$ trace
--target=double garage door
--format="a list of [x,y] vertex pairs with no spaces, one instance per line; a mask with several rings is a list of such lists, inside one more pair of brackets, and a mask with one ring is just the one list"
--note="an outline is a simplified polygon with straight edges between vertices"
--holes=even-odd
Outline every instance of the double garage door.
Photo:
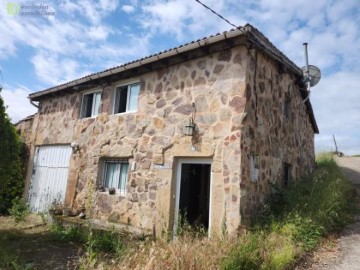
[[69,165],[72,149],[69,145],[50,145],[48,146],[40,146],[36,148],[33,165],[33,168],[29,192],[29,202],[30,210],[34,212],[46,212],[50,208],[52,203],[56,200],[56,202],[64,202],[67,184]]

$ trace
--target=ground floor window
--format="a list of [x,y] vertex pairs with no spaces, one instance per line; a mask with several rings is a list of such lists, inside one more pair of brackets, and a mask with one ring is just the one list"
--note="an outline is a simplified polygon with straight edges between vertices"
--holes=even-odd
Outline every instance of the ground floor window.
[[117,160],[105,160],[104,173],[103,186],[106,188],[115,188],[119,194],[125,195],[126,193],[126,188],[128,177],[128,171],[129,165],[127,161]]
[[252,153],[250,155],[250,173],[251,181],[255,182],[259,180],[259,175],[260,163],[260,159],[259,155]]
[[283,166],[284,170],[284,176],[283,183],[285,187],[288,186],[292,179],[291,180],[292,176],[292,168],[291,164],[284,162]]

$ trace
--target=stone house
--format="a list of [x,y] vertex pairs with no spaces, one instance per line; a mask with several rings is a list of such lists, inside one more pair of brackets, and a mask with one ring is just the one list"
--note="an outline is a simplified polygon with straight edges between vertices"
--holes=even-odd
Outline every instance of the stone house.
[[[241,28],[211,36],[113,68],[29,95],[31,103],[38,103],[38,112],[35,116],[20,123],[18,127],[27,137],[30,153],[26,185],[26,192],[32,211],[46,211],[54,199],[60,200],[64,206],[74,209],[86,208],[89,215],[96,220],[121,224],[148,232],[175,231],[180,213],[191,224],[202,225],[215,234],[225,227],[228,233],[235,233],[241,225],[248,225],[251,217],[264,202],[271,191],[271,184],[284,186],[312,170],[314,163],[314,135],[318,130],[310,102],[303,102],[307,95],[303,81],[303,71],[277,49],[264,35],[250,24]],[[115,188],[115,195],[109,195],[109,188]]]

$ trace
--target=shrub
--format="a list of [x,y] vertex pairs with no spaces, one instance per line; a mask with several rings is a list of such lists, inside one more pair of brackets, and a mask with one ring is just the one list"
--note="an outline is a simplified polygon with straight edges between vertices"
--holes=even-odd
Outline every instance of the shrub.
[[12,202],[12,206],[10,210],[9,209],[10,215],[12,215],[14,217],[16,222],[24,221],[26,216],[30,213],[27,202],[22,198],[20,197],[16,197]]
[[[11,123],[5,109],[6,109],[1,95],[0,96],[0,160],[0,214],[9,214],[9,211],[12,205],[12,201],[17,197],[21,196],[23,189],[23,168],[22,153],[24,150],[24,146],[15,128]],[[0,95],[2,89],[0,86]]]
[[228,270],[242,269],[247,270],[255,270],[260,269],[261,264],[263,263],[263,259],[260,253],[260,246],[263,241],[261,233],[250,234],[245,236],[240,239],[240,241],[236,247],[232,249],[228,256],[227,256],[222,260],[221,265],[222,268]]
[[119,235],[119,234],[114,231],[94,231],[94,232],[92,236],[93,246],[95,250],[102,252],[106,252],[121,254],[121,253],[125,247],[124,242],[120,236]]

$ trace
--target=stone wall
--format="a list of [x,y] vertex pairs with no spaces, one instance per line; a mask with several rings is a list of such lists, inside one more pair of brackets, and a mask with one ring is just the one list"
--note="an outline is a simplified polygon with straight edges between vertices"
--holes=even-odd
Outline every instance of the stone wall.
[[[34,145],[79,143],[80,149],[71,156],[68,184],[65,204],[76,209],[85,206],[93,218],[130,225],[150,232],[154,230],[159,233],[172,228],[174,216],[176,179],[176,166],[179,158],[212,158],[211,224],[213,232],[219,232],[224,224],[229,233],[236,232],[240,224],[248,224],[251,216],[266,199],[271,189],[271,183],[282,184],[284,162],[291,164],[294,179],[311,170],[314,164],[313,130],[293,75],[261,52],[242,46],[237,47],[143,74],[137,78],[110,83],[90,90],[102,90],[101,114],[94,118],[79,119],[83,91],[70,90],[64,94],[42,99],[40,113],[34,117],[32,139],[34,153]],[[126,196],[110,195],[96,189],[101,185],[103,160],[110,157],[123,158],[136,167],[129,172]],[[140,80],[140,90],[137,113],[111,114],[115,90],[118,85]],[[250,182],[250,152],[260,156],[260,175],[258,182]],[[185,136],[183,129],[193,114],[199,131],[194,137]],[[289,103],[287,117],[284,112],[284,101]]]
[[[35,115],[29,116],[15,124],[15,126],[21,138],[25,145],[25,150],[23,154],[23,160],[22,160],[25,165],[28,164],[31,159],[31,151],[34,147],[34,137],[35,131],[34,118],[36,117],[36,113]],[[29,181],[25,180],[27,179],[28,179],[27,174],[30,170],[26,170],[25,172],[24,170],[24,181],[25,181],[23,195],[27,194],[27,191],[29,187]],[[31,166],[32,165],[27,166],[30,168]]]
[[[235,232],[240,222],[240,138],[246,100],[244,96],[247,61],[247,50],[245,46],[239,46],[234,48],[144,74],[131,80],[139,80],[141,84],[137,113],[111,114],[114,89],[127,81],[115,82],[94,90],[102,89],[101,113],[97,117],[79,119],[82,93],[71,91],[64,94],[41,100],[41,111],[35,120],[37,126],[34,140],[36,145],[51,144],[78,143],[81,149],[72,155],[69,171],[69,177],[66,198],[66,205],[77,209],[85,205],[92,205],[91,214],[94,218],[127,224],[150,231],[154,229],[158,232],[172,227],[174,208],[176,162],[181,157],[205,157],[212,158],[212,205],[211,222],[213,231],[219,231],[224,219],[229,233]],[[105,157],[115,157],[127,159],[131,165],[135,161],[135,170],[129,172],[127,191],[126,196],[112,195],[100,192],[95,188],[101,185],[101,163]],[[184,136],[183,129],[193,112],[198,131],[195,137]]]
[[32,138],[31,133],[32,135],[32,130],[33,122],[35,115],[27,117],[14,125],[20,134],[21,138],[26,145],[30,147],[32,143]]
[[[313,169],[315,161],[314,152],[314,131],[309,118],[306,107],[301,96],[299,87],[295,84],[296,78],[293,74],[261,52],[252,49],[248,54],[249,60],[249,68],[246,74],[246,96],[247,102],[245,111],[247,112],[242,131],[241,142],[241,208],[242,224],[249,224],[251,218],[268,197],[272,183],[282,188],[284,176],[284,162],[291,164],[291,172],[293,181],[308,173]],[[250,153],[259,154],[260,162],[259,179],[255,183],[250,180]],[[284,106],[287,101],[287,110]]]

